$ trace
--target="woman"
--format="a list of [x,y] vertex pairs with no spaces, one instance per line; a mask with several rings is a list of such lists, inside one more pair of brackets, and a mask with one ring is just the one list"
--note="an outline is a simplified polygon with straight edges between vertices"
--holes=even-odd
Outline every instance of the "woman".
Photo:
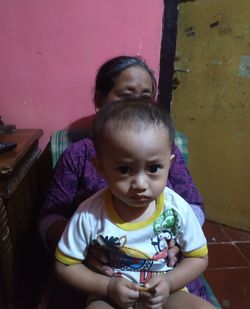
[[[92,159],[95,154],[92,140],[85,138],[69,146],[65,151],[59,160],[55,170],[53,180],[40,213],[39,222],[39,227],[41,236],[46,247],[53,252],[64,228],[77,206],[84,200],[100,189],[106,186],[106,183],[97,172],[92,164]],[[110,60],[103,64],[97,73],[94,96],[94,102],[96,110],[100,109],[104,105],[108,102],[121,99],[128,97],[138,97],[143,96],[155,98],[157,87],[155,78],[152,71],[143,60],[137,57],[124,56],[120,56]],[[169,173],[169,181],[167,185],[184,198],[192,207],[201,224],[204,222],[204,211],[202,198],[195,186],[178,148],[174,145],[172,152],[175,154],[175,159]],[[100,254],[92,251],[92,255],[89,259],[90,264],[95,266],[99,271],[105,272],[108,276],[112,273],[110,269],[105,267],[105,257],[94,259]],[[176,262],[175,256],[178,249],[175,245],[170,252],[170,266]]]

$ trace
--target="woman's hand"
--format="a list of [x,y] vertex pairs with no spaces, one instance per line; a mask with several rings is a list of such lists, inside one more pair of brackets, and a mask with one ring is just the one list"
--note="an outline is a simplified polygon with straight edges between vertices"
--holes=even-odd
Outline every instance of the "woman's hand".
[[119,277],[114,277],[110,279],[107,290],[107,295],[111,300],[122,308],[130,308],[132,309],[139,298],[139,292],[140,286],[133,282],[123,278]]
[[88,254],[85,261],[87,265],[96,271],[104,275],[106,275],[110,277],[112,277],[113,273],[113,271],[111,267],[107,265],[108,263],[108,259],[105,251],[102,249],[95,246],[90,246],[88,252]]
[[168,257],[168,266],[170,267],[174,267],[177,262],[180,261],[181,257],[180,254],[180,250],[176,243],[174,239],[172,239],[169,244]]

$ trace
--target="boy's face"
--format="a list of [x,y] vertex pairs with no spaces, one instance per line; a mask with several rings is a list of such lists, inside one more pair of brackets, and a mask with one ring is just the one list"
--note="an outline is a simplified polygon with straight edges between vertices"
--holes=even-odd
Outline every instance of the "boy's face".
[[171,150],[168,133],[164,127],[149,127],[139,132],[134,132],[129,129],[125,129],[112,132],[112,137],[106,138],[104,144],[101,148],[101,153],[100,158],[97,162],[98,170],[101,171],[105,178],[113,195],[113,201],[116,207],[146,207],[161,194],[166,185],[169,170],[173,157]]

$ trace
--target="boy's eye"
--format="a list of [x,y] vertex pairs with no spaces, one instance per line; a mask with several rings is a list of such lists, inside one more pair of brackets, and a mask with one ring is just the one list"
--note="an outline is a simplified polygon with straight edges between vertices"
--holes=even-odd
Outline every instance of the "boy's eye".
[[122,174],[127,174],[129,171],[129,167],[127,166],[120,166],[122,167],[118,167],[116,170]]
[[148,167],[148,172],[154,174],[152,173],[156,173],[159,172],[162,167],[158,164],[154,164]]

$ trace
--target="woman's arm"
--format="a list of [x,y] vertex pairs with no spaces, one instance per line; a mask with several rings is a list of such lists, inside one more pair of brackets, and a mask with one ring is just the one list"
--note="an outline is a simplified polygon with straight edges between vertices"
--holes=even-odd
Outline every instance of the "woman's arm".
[[180,151],[176,145],[174,145],[172,152],[175,156],[175,158],[169,172],[168,186],[172,189],[177,193],[189,203],[193,209],[200,223],[203,223],[205,215],[203,199],[200,193],[196,187],[190,174],[187,168],[184,160],[182,156]]
[[47,229],[46,238],[46,243],[52,252],[54,252],[56,248],[60,238],[67,224],[67,221],[62,219],[63,220],[58,219],[57,221],[53,221]]
[[71,211],[71,206],[73,212],[73,204],[76,193],[77,185],[78,182],[77,177],[77,173],[74,169],[74,152],[71,146],[62,154],[59,160],[57,165],[54,171],[53,179],[39,214],[39,230],[43,241],[46,247],[53,252],[55,248],[63,230],[69,218],[69,214]]
[[54,172],[53,180],[39,214],[39,230],[43,241],[48,250],[53,252],[63,230],[69,219],[80,202],[81,202],[104,186],[105,182],[97,174],[92,164],[92,158],[95,153],[93,146],[92,141],[88,139],[84,139],[69,146],[64,152],[60,158]]

